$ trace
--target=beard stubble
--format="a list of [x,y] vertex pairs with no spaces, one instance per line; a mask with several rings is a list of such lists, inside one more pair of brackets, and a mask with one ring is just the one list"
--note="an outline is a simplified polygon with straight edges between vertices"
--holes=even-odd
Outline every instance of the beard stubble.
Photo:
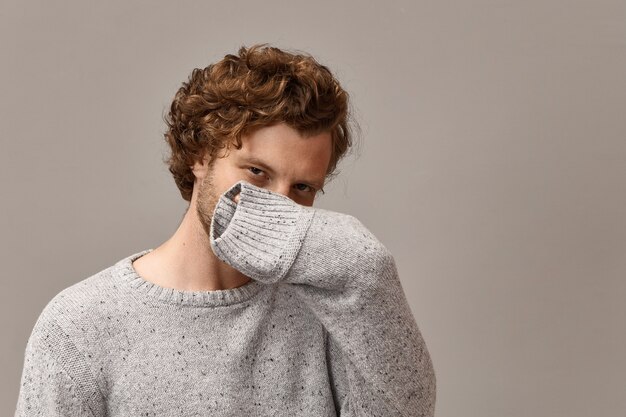
[[213,164],[211,164],[207,174],[203,179],[199,186],[196,210],[199,220],[208,240],[210,236],[210,227],[212,219],[212,214],[219,199],[219,197],[215,191],[213,180],[214,176],[214,169]]

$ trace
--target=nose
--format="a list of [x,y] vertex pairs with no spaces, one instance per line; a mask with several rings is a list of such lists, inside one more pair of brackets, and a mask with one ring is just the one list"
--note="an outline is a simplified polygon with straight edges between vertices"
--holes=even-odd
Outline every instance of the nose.
[[267,187],[272,191],[281,194],[289,198],[290,198],[291,188],[289,184],[287,183],[281,183],[277,182]]
[[[269,190],[283,195],[293,200],[295,199],[290,196],[291,189],[289,185],[290,184],[282,184],[276,183],[278,184],[273,184],[269,186],[263,187],[264,188]],[[239,192],[238,194],[234,196],[233,200],[237,203],[239,203]]]

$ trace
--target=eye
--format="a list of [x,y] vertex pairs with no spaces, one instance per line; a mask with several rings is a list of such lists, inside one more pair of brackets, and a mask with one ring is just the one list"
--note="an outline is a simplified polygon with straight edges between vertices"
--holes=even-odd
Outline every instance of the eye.
[[300,184],[296,184],[296,188],[300,191],[303,191],[308,193],[315,194],[318,190],[308,185],[303,183],[298,183]]
[[304,191],[304,192],[312,194],[316,194],[318,192],[324,194],[324,190],[323,188],[317,189],[307,184],[299,183],[301,184],[296,184],[296,188],[300,191]]
[[254,176],[258,176],[259,174],[263,172],[261,169],[251,166],[252,167],[248,167],[248,169]]

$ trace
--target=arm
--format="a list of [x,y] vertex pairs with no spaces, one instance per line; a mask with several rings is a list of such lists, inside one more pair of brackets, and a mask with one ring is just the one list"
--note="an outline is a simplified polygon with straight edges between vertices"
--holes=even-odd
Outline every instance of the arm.
[[[430,356],[402,288],[392,254],[354,216],[300,205],[280,194],[240,181],[222,195],[214,211],[210,238],[212,249],[219,258],[253,279],[264,283],[285,282],[294,284],[294,289],[328,331],[329,357],[342,359],[349,386],[341,402],[359,415],[410,416],[434,416],[436,380]],[[239,192],[239,203],[232,200]]]
[[18,399],[14,417],[40,416],[79,417],[96,417],[104,415],[100,393],[82,356],[75,346],[58,325],[49,317],[48,310],[44,309],[33,329],[25,349],[24,362]]

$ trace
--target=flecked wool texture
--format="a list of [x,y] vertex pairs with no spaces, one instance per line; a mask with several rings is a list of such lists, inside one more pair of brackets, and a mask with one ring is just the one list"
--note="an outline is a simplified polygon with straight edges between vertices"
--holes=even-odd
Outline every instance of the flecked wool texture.
[[360,221],[351,215],[297,204],[287,197],[240,180],[219,197],[210,227],[210,245],[216,256],[252,279],[238,288],[212,291],[186,291],[163,287],[148,281],[136,273],[131,262],[153,249],[142,250],[59,292],[41,311],[26,346],[20,389],[15,416],[125,416],[393,416],[404,417],[435,415],[436,379],[431,358],[403,290],[392,254]]

